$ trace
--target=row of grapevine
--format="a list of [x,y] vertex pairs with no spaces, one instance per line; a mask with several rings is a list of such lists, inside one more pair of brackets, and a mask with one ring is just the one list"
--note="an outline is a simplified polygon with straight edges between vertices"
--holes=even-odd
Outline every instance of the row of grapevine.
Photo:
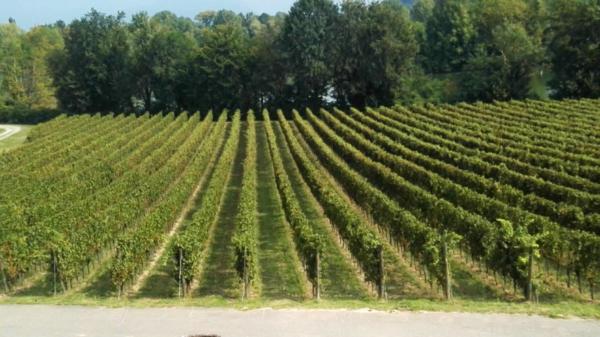
[[[590,152],[579,152],[581,148],[585,147],[589,142],[584,141],[568,142],[556,136],[550,131],[543,132],[531,130],[521,135],[521,139],[514,135],[516,131],[500,122],[481,121],[476,117],[466,120],[471,128],[476,130],[481,128],[481,123],[488,123],[492,130],[501,129],[503,138],[499,138],[487,133],[483,135],[480,132],[473,136],[477,138],[484,138],[494,146],[503,148],[503,153],[512,157],[538,166],[560,170],[562,165],[572,174],[590,178],[585,175],[588,170],[591,170],[598,165],[598,160],[589,155]],[[462,121],[469,110],[465,109],[460,106],[446,106],[438,111],[439,113],[451,116],[456,124]],[[544,137],[539,135],[551,134],[553,136],[540,140],[534,140],[533,137]],[[557,148],[561,142],[565,142],[565,149],[575,150],[572,152]],[[479,112],[470,111],[477,117]],[[504,113],[502,109],[498,109],[497,113]],[[512,135],[511,139],[507,139],[507,135]]]
[[[45,164],[30,170],[23,166],[19,176],[13,176],[3,180],[0,186],[0,200],[4,200],[14,202],[18,201],[24,204],[38,205],[38,200],[45,200],[63,196],[69,186],[77,185],[76,180],[84,184],[88,181],[93,181],[95,176],[102,173],[102,166],[108,166],[109,162],[97,160],[109,154],[113,149],[112,145],[117,143],[116,148],[118,148],[131,140],[123,135],[134,135],[137,127],[144,124],[144,120],[139,120],[139,124],[130,119],[118,119],[119,124],[126,123],[120,127],[115,127],[104,135],[95,139],[91,147],[71,152],[66,152],[61,155],[57,155],[50,164]],[[101,167],[97,170],[91,170],[90,167]],[[37,184],[31,183],[34,178]]]
[[[506,151],[502,145],[504,141],[489,142],[491,132],[483,133],[477,131],[480,126],[475,122],[470,122],[472,131],[467,130],[460,121],[460,114],[453,115],[450,107],[446,110],[426,109],[418,107],[413,107],[411,112],[405,109],[399,109],[395,114],[385,109],[381,109],[380,112],[405,124],[413,126],[431,133],[432,135],[441,137],[452,142],[454,146],[458,145],[472,152],[478,151],[487,156],[486,160],[490,159],[499,162],[504,162],[508,167],[519,170],[524,173],[530,172],[534,174],[534,170],[544,171],[567,177],[583,179],[589,183],[597,174],[596,169],[590,166],[582,166],[571,162],[565,161],[561,164],[557,159],[547,155],[515,150],[508,148]],[[437,120],[447,117],[448,121],[441,123]],[[552,180],[554,176],[550,175],[544,179]],[[404,114],[410,118],[402,118]],[[455,132],[448,131],[456,128]],[[493,130],[502,129],[497,127]]]
[[[113,180],[86,179],[86,176],[94,175],[101,177],[104,171],[92,165],[93,169],[83,170],[82,179],[64,179],[65,190],[57,189],[55,194],[47,195],[45,190],[48,185],[35,180],[25,180],[17,187],[31,192],[31,196],[21,203],[10,201],[1,205],[5,216],[2,220],[3,224],[1,228],[6,229],[6,236],[1,236],[7,239],[2,246],[5,257],[5,265],[8,266],[11,279],[19,277],[34,267],[46,262],[44,250],[48,240],[44,235],[48,229],[43,227],[54,217],[60,217],[62,212],[66,214],[70,209],[61,206],[66,205],[74,206],[87,199],[95,197],[95,193],[86,193],[77,194],[80,190],[95,191]],[[134,134],[125,134],[120,137],[113,136],[119,141],[108,143],[101,152],[110,153],[121,148],[123,139],[135,139]],[[141,146],[148,138],[137,138],[130,148],[132,149]],[[102,165],[101,158],[110,164],[106,157],[96,157],[96,161]],[[116,161],[123,159],[117,156],[109,159]],[[23,241],[19,238],[27,238],[27,241]],[[147,123],[139,123],[144,127]]]
[[[586,155],[585,152],[573,154],[565,153],[559,150],[555,149],[556,143],[573,148],[581,145],[590,144],[590,140],[581,135],[582,131],[574,133],[564,133],[562,129],[542,128],[537,128],[530,125],[537,123],[530,121],[528,123],[522,122],[515,122],[505,117],[507,109],[499,105],[478,105],[458,104],[454,106],[448,105],[444,107],[444,112],[449,110],[457,112],[461,119],[490,126],[502,126],[505,134],[512,136],[517,142],[513,144],[522,148],[529,148],[531,152],[538,153],[542,155],[549,155],[553,154],[560,157],[566,156],[571,160],[577,160],[579,164],[593,164],[594,159]],[[517,143],[520,139],[521,143]],[[489,111],[489,114],[484,113]]]
[[[47,168],[54,165],[59,168],[64,167],[63,163],[67,163],[72,159],[75,154],[79,154],[79,148],[87,144],[95,138],[89,138],[88,134],[83,133],[73,138],[67,138],[57,141],[61,146],[62,150],[57,153],[49,153],[43,150],[39,152],[33,152],[32,157],[25,162],[20,163],[18,162],[13,164],[18,165],[19,175],[14,174],[15,169],[12,165],[6,165],[2,174],[5,178],[0,181],[1,188],[5,192],[8,185],[14,179],[18,179],[22,177],[29,177],[33,175],[38,176],[46,177],[48,173],[53,174]],[[105,118],[96,130],[100,133],[91,132],[94,137],[98,137],[104,134],[99,131],[104,129],[109,131],[120,124],[124,124],[124,118]]]
[[589,133],[598,129],[600,120],[594,118],[594,116],[588,113],[581,114],[572,107],[573,104],[565,104],[565,102],[544,101],[532,100],[526,100],[524,101],[496,102],[496,105],[503,107],[510,110],[506,112],[507,117],[512,115],[545,122],[551,127],[561,129],[565,126],[569,127],[572,132],[578,132],[578,129],[573,130],[573,126]]
[[253,111],[249,111],[247,116],[246,139],[245,158],[243,164],[243,173],[239,204],[235,221],[236,227],[232,241],[235,252],[235,268],[243,284],[243,298],[248,298],[250,294],[250,288],[252,284],[256,284],[256,279],[258,276],[258,256],[257,252],[258,230],[257,217],[256,160],[257,156],[256,147],[256,134],[255,117]]
[[[466,118],[466,113],[471,113],[477,116],[479,112],[474,112],[466,108],[458,106],[448,106],[438,109],[431,109],[430,115],[439,121],[445,119],[444,126],[451,124],[450,129],[455,128],[463,138],[479,140],[481,147],[494,153],[499,148],[503,148],[503,154],[537,166],[552,169],[560,167],[560,161],[564,161],[570,174],[577,176],[577,170],[580,165],[584,171],[594,164],[594,160],[586,149],[591,143],[587,142],[565,142],[557,137],[552,141],[538,137],[539,131],[530,130],[525,134],[516,134],[513,130],[501,128],[493,123],[483,125],[476,117]],[[506,112],[500,107],[495,107],[501,115]],[[549,130],[544,130],[543,133],[553,133]],[[413,110],[421,112],[421,108]],[[440,124],[436,120],[435,124]]]
[[[91,116],[89,115],[80,115],[74,116],[70,119],[66,114],[62,114],[44,123],[39,124],[34,127],[30,131],[28,135],[28,139],[37,141],[35,143],[29,142],[23,146],[34,146],[38,145],[37,142],[41,142],[48,138],[54,137],[58,134],[63,133],[67,130],[60,129],[66,125],[68,130],[77,124],[76,123],[80,122],[80,118],[86,118]],[[20,151],[16,149],[10,152]]]
[[[75,278],[84,274],[86,268],[113,244],[117,233],[133,225],[134,220],[141,216],[149,205],[161,195],[162,189],[155,189],[147,182],[154,176],[158,176],[177,150],[187,139],[198,123],[197,115],[189,120],[185,114],[178,117],[172,124],[177,130],[171,137],[161,139],[165,143],[144,160],[140,165],[128,171],[114,183],[100,190],[91,198],[80,203],[73,204],[62,213],[48,219],[44,227],[52,231],[44,236],[52,238],[46,242],[50,253],[50,268],[65,289]],[[167,137],[169,133],[161,133],[161,137]],[[168,185],[170,181],[162,182]],[[113,200],[120,200],[116,204]]]
[[[206,138],[206,134],[211,125],[212,114],[207,117],[201,127],[197,127],[186,143],[173,156],[159,175],[153,177],[148,181],[155,191],[167,187],[156,203],[140,222],[127,231],[118,236],[116,244],[117,253],[110,267],[112,282],[121,294],[126,285],[135,281],[136,276],[140,274],[150,256],[164,239],[164,233],[170,229],[195,188],[199,183],[213,157],[216,155],[219,145],[223,140],[225,114],[224,113]],[[164,185],[165,180],[168,184]]]
[[[525,193],[532,193],[559,203],[564,203],[574,205],[580,207],[585,213],[593,213],[600,208],[600,196],[555,184],[530,175],[521,174],[508,169],[497,169],[492,171],[485,167],[479,168],[480,174],[486,172],[492,178],[519,188]],[[397,129],[406,128],[403,123],[395,122],[386,116],[390,113],[385,108],[381,108],[380,114],[368,111],[366,114],[372,117],[390,125]],[[460,150],[460,147],[454,146],[452,147],[452,143],[440,137],[436,139],[425,131],[420,131],[413,128],[405,131],[416,133],[418,137],[428,140],[437,141],[447,147],[451,147],[455,150]],[[493,160],[493,158],[498,156],[474,150],[465,153],[488,162]],[[464,169],[470,169],[467,167],[458,166]],[[502,163],[507,163],[503,159]],[[463,165],[468,166],[467,162]]]
[[94,185],[95,177],[102,177],[103,171],[108,177],[110,183],[118,174],[116,167],[125,155],[142,144],[147,137],[138,142],[133,140],[140,135],[139,130],[149,127],[159,119],[150,120],[144,119],[130,123],[132,127],[128,130],[118,130],[107,134],[93,151],[80,154],[81,158],[69,165],[63,164],[63,158],[57,158],[54,164],[45,167],[44,170],[50,173],[37,174],[14,177],[15,181],[8,180],[11,184],[10,188],[3,193],[9,194],[4,202],[17,204],[30,205],[28,210],[30,221],[36,221],[37,208],[51,207],[52,201],[69,203],[80,199],[71,199],[67,197],[71,193],[81,191],[85,186]]
[[177,232],[170,249],[170,255],[174,266],[171,270],[173,277],[180,283],[184,295],[189,294],[192,285],[199,275],[205,256],[209,237],[218,215],[227,183],[231,175],[232,166],[238,146],[240,134],[240,114],[238,110],[233,117],[228,138],[214,168],[209,182],[201,197],[198,210],[192,216],[192,222]]
[[[437,178],[428,176],[432,173],[438,174],[476,192],[484,194],[495,200],[548,217],[566,227],[588,230],[593,232],[600,233],[600,228],[592,216],[585,216],[581,210],[575,206],[561,205],[533,194],[525,195],[522,191],[511,186],[473,173],[409,149],[404,146],[408,139],[403,139],[403,142],[396,142],[382,133],[377,132],[367,126],[369,124],[377,126],[377,122],[365,120],[369,117],[362,118],[360,113],[355,111],[352,115],[356,120],[346,115],[335,108],[332,115],[323,112],[322,117],[334,129],[339,132],[344,133],[345,128],[351,128],[389,153],[398,156],[411,163],[409,172],[420,176],[409,179],[412,183],[424,180],[427,185],[437,185],[436,189],[442,189],[441,185]],[[459,154],[450,154],[442,148],[431,146],[428,151],[434,152],[437,158],[450,157],[457,161],[469,162],[472,157],[464,157]],[[362,139],[353,144],[363,143],[362,149],[369,152],[375,146]],[[358,137],[346,133],[347,140]],[[454,196],[458,193],[448,192]],[[346,126],[341,125],[340,121],[344,122]],[[365,121],[363,123],[357,122],[357,120]],[[386,125],[380,124],[381,129]]]
[[8,164],[12,165],[21,162],[27,162],[34,154],[43,153],[46,148],[49,148],[51,152],[58,149],[56,142],[66,138],[70,138],[74,135],[81,134],[89,123],[91,128],[95,123],[100,121],[100,114],[93,116],[85,115],[48,122],[53,124],[48,126],[42,124],[31,129],[27,138],[31,141],[26,143],[20,147],[3,154],[0,160],[1,165]]
[[[389,127],[393,126],[393,131],[402,133],[415,138],[423,144],[443,147],[452,152],[459,153],[472,157],[476,160],[485,161],[492,165],[502,165],[516,173],[531,176],[538,176],[546,181],[567,187],[595,193],[600,191],[600,184],[596,184],[587,179],[563,172],[537,166],[503,155],[501,147],[493,146],[487,146],[485,141],[465,135],[467,131],[452,123],[452,119],[443,123],[436,122],[430,115],[434,115],[433,111],[414,108],[415,113],[396,115],[384,109],[380,109],[377,114],[372,110],[367,110],[364,116],[374,118]],[[439,115],[434,118],[444,118]]]
[[71,138],[68,134],[63,138],[57,139],[46,147],[40,147],[36,152],[30,150],[27,154],[34,154],[33,156],[25,157],[15,162],[10,163],[6,169],[14,169],[16,164],[25,171],[29,168],[39,168],[53,162],[56,157],[61,157],[66,154],[78,151],[83,146],[87,145],[96,138],[112,130],[112,126],[123,121],[124,116],[120,115],[114,118],[108,117],[104,118],[100,117],[94,118],[89,123],[89,129],[83,128]]
[[581,99],[565,99],[560,102],[560,107],[567,110],[569,114],[573,114],[581,116],[588,118],[592,122],[600,122],[600,118],[598,106],[598,99],[589,99],[583,98]]
[[600,99],[596,98],[597,99],[591,98],[583,98],[579,99],[564,99],[563,102],[583,110],[596,116],[598,116],[600,112],[598,108],[598,104],[600,103]]
[[417,260],[440,285],[449,290],[450,276],[446,271],[450,268],[443,254],[444,248],[450,249],[456,236],[452,236],[449,232],[442,236],[442,231],[438,232],[439,228],[430,227],[417,219],[413,214],[406,210],[380,190],[376,188],[363,177],[355,171],[334,152],[300,117],[296,112],[294,119],[300,130],[323,163],[344,188],[347,193],[358,203],[393,240],[397,242]]
[[[80,126],[85,124],[85,120],[89,120],[92,116],[88,115],[81,115],[76,118],[67,118],[63,114],[59,119],[55,119],[43,124],[38,125],[30,129],[27,137],[27,141],[21,146],[4,153],[0,159],[0,165],[3,165],[7,163],[14,163],[25,159],[46,146],[52,147],[55,141],[65,138],[63,137],[70,132],[75,132]],[[67,126],[64,130],[63,126]]]
[[[462,235],[466,240],[467,247],[473,256],[483,259],[491,265],[496,261],[490,258],[491,251],[503,245],[496,245],[495,242],[499,237],[496,226],[478,215],[467,211],[412,184],[381,163],[371,161],[365,154],[348,144],[329,130],[308,111],[309,118],[319,127],[320,132],[328,138],[335,146],[340,155],[365,175],[372,178],[374,183],[380,186],[386,192],[391,194],[404,206],[409,207],[413,213],[427,220],[430,224],[450,229]],[[537,217],[535,225],[529,223],[527,228],[540,232],[548,232],[554,234],[569,235],[573,240],[582,238],[579,232],[560,231],[552,224]],[[507,273],[520,284],[524,285],[524,273],[519,267],[519,259],[509,260],[502,267],[496,266],[498,272]],[[544,237],[541,243],[547,257],[553,257],[551,247],[556,247],[564,239],[556,235],[549,235]],[[514,221],[515,225],[520,226],[525,217],[511,217]],[[596,251],[586,252],[588,259],[595,260]],[[578,264],[579,260],[573,259],[568,262],[572,267]],[[595,247],[597,240],[586,240],[585,242]],[[370,151],[368,155],[373,155],[374,151]],[[485,207],[484,200],[480,200]],[[377,155],[383,155],[381,151]]]
[[383,283],[384,275],[381,263],[382,245],[377,235],[353,208],[338,193],[327,181],[323,179],[322,175],[306,155],[281,111],[278,111],[278,117],[291,153],[306,182],[323,208],[327,216],[336,227],[341,236],[345,241],[350,251],[359,264],[366,277],[366,281],[377,284],[380,296],[383,296],[384,283]]
[[[582,120],[574,116],[568,116],[568,111],[563,107],[556,109],[549,101],[548,103],[538,102],[540,103],[512,101],[514,102],[497,102],[491,106],[491,109],[486,109],[485,113],[492,114],[501,112],[503,119],[507,119],[513,126],[526,125],[536,131],[545,131],[549,133],[543,135],[547,137],[551,134],[560,141],[560,145],[572,144],[589,145],[594,146],[596,142],[600,140],[597,134],[597,125],[590,123],[589,119]],[[564,121],[563,117],[569,118]]]
[[320,298],[320,260],[322,253],[322,240],[320,236],[315,233],[304,213],[296,196],[286,172],[276,142],[275,136],[268,111],[263,111],[263,120],[265,124],[265,130],[266,134],[277,186],[279,194],[287,221],[292,228],[297,249],[306,271],[308,278],[312,285],[313,293],[313,297]]

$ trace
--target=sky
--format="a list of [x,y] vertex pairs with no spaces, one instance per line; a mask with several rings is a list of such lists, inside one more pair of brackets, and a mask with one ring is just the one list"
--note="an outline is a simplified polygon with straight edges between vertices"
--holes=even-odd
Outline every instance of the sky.
[[146,11],[151,14],[164,10],[169,10],[180,16],[192,18],[201,11],[210,10],[228,9],[237,12],[253,12],[259,14],[265,12],[271,14],[278,12],[287,12],[295,0],[169,0],[0,0],[0,22],[5,23],[11,17],[15,19],[18,26],[26,30],[37,25],[47,24],[62,20],[67,23],[86,14],[92,8],[107,14],[115,14],[119,11],[124,11],[128,17],[139,11]]

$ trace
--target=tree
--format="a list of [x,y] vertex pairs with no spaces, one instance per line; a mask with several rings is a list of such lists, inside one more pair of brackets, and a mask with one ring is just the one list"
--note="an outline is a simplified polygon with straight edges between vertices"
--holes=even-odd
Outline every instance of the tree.
[[0,25],[0,106],[8,105],[32,108],[56,108],[55,92],[49,72],[47,61],[48,56],[61,49],[63,45],[62,37],[59,31],[55,28],[44,26],[35,27],[27,32],[23,32],[14,24]]
[[194,23],[190,18],[180,17],[169,11],[161,11],[152,16],[151,21],[156,24],[162,27],[165,27],[172,31],[176,31],[187,35],[191,37],[192,36],[197,33],[198,30]]
[[248,101],[244,94],[249,76],[247,64],[249,57],[249,49],[248,40],[240,24],[227,23],[203,29],[202,34],[203,43],[189,66],[186,89],[185,107],[200,109],[204,111],[211,109],[219,111],[225,108],[238,108],[247,109],[252,102]]
[[110,111],[125,111],[132,110],[131,98],[135,88],[131,83],[129,33],[123,20],[125,15],[121,12],[116,16],[106,15],[93,10],[81,19],[72,22],[65,34],[65,51],[52,57],[52,70],[54,82],[57,88],[57,96],[62,106],[70,111],[85,112]]
[[332,32],[337,20],[337,6],[330,0],[299,0],[292,7],[288,16],[285,20],[279,44],[288,69],[289,82],[293,92],[293,101],[297,108],[308,106],[317,107],[322,105],[331,85],[333,73],[332,63],[333,47],[336,38]]
[[540,41],[530,35],[521,24],[509,23],[495,27],[491,33],[491,39],[488,44],[482,46],[478,54],[467,62],[462,76],[461,86],[462,98],[467,101],[480,100],[487,101],[531,98],[531,83],[543,60],[543,50]]
[[9,105],[14,105],[22,103],[25,99],[25,90],[22,77],[22,63],[24,58],[21,37],[22,31],[13,23],[0,25],[0,99],[1,97],[0,106]]
[[159,20],[155,17],[151,19],[143,12],[133,16],[130,28],[132,39],[132,61],[131,70],[137,89],[136,96],[142,98],[145,111],[178,110],[181,95],[179,90],[185,73],[187,64],[190,60],[196,47],[196,43],[191,34],[186,34],[178,30],[176,25],[166,25],[163,20]]
[[550,83],[553,90],[553,97],[560,98],[592,97],[596,98],[600,97],[600,33],[600,3],[595,0],[586,0],[576,1],[556,0],[550,11],[550,22],[548,42],[548,47],[554,76]]
[[443,73],[460,71],[474,53],[475,46],[476,30],[470,13],[467,5],[463,1],[455,0],[436,0],[431,16],[427,22],[426,27],[426,36],[425,55],[427,59],[425,63],[426,67],[430,72]]
[[367,106],[389,105],[393,104],[402,82],[402,78],[408,76],[410,71],[414,66],[416,56],[418,49],[415,27],[410,20],[407,12],[404,7],[381,3],[375,3],[367,5],[362,1],[347,1],[342,4],[341,10],[335,32],[336,38],[334,68],[334,86],[338,105],[346,106],[350,105],[360,108]]
[[64,43],[62,36],[59,30],[55,28],[46,26],[40,26],[32,29],[23,36],[24,41],[23,45],[25,54],[23,68],[24,88],[26,97],[26,105],[30,108],[38,109],[43,108],[57,108],[56,91],[52,79],[48,65],[48,58],[63,49]]
[[426,24],[432,16],[434,4],[434,0],[418,0],[414,2],[410,12],[412,20],[419,23]]
[[285,61],[278,49],[275,47],[280,36],[285,17],[280,15],[274,16],[266,16],[264,15],[259,18],[263,26],[254,32],[250,39],[251,49],[251,53],[248,65],[249,70],[252,75],[249,79],[248,85],[249,93],[255,103],[255,110],[260,111],[265,108],[280,109],[289,109],[293,108],[292,93],[288,84],[286,76],[286,66]]
[[200,28],[209,28],[224,24],[236,24],[241,25],[243,22],[243,17],[230,10],[221,10],[217,11],[204,11],[199,13],[195,18]]

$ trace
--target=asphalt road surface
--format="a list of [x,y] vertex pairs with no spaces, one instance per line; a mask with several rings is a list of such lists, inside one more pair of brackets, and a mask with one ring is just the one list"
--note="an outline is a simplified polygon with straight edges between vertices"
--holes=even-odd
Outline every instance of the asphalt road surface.
[[10,137],[15,134],[22,130],[20,126],[12,125],[4,125],[0,124],[0,129],[4,131],[0,131],[0,140],[3,140]]
[[200,335],[215,335],[221,337],[273,337],[328,336],[335,337],[424,337],[451,336],[464,337],[479,336],[535,337],[586,336],[600,337],[600,321],[577,319],[554,319],[537,316],[495,314],[394,312],[326,310],[276,310],[266,309],[247,311],[193,308],[154,308],[142,309],[122,308],[118,309],[64,306],[0,305],[0,337],[93,337],[174,337]]

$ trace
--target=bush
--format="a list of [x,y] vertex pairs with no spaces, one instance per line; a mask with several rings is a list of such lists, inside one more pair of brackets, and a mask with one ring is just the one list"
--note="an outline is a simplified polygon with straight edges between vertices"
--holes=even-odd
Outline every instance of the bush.
[[10,106],[6,107],[0,107],[0,123],[17,124],[35,124],[47,121],[52,119],[64,113],[64,112],[57,109],[32,109],[27,107],[17,106]]

